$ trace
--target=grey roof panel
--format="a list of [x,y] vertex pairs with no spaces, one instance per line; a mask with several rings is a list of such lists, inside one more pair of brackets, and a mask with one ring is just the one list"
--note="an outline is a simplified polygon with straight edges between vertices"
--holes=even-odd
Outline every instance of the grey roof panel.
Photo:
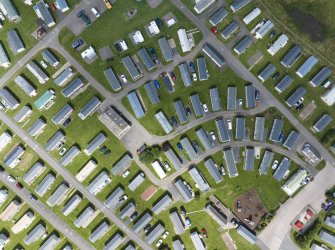
[[137,80],[140,76],[140,72],[139,71],[135,65],[132,60],[129,56],[127,56],[122,58],[122,61],[128,72],[132,78],[133,80]]
[[298,59],[302,54],[302,52],[301,48],[297,45],[293,46],[283,58],[281,61],[281,64],[287,68],[293,67],[292,66]]
[[179,64],[178,66],[181,76],[183,83],[185,87],[188,87],[192,85],[192,81],[190,75],[187,63],[181,63],[183,64]]
[[186,186],[180,178],[179,180],[175,181],[175,186],[181,195],[184,201],[186,202],[190,202],[193,198],[192,194],[188,188]]
[[190,96],[190,100],[192,104],[194,111],[196,117],[203,116],[204,116],[204,111],[198,94],[194,94]]
[[197,188],[198,188],[203,192],[209,191],[210,189],[210,187],[207,181],[200,170],[195,166],[194,166],[189,169],[189,173],[191,177],[194,181],[196,184]]
[[98,97],[94,96],[93,96],[88,103],[85,104],[82,108],[78,114],[79,117],[83,120],[85,119],[95,111],[101,103],[101,102]]
[[146,49],[145,48],[141,48],[137,53],[138,55],[141,59],[143,63],[147,70],[153,70],[151,69],[155,68],[155,64],[154,63],[150,57]]
[[136,117],[139,118],[143,117],[145,115],[145,111],[142,105],[142,104],[139,99],[136,91],[129,93],[127,96],[129,102],[134,112]]
[[140,217],[134,225],[133,227],[133,231],[136,233],[138,233],[151,221],[152,217],[150,214],[151,213],[146,212],[145,214]]
[[222,22],[224,18],[228,15],[228,12],[222,7],[220,8],[211,16],[209,21],[213,26],[217,26],[220,22]]
[[63,140],[65,139],[65,135],[60,131],[57,131],[48,141],[45,147],[48,152],[54,150],[59,143]]
[[112,167],[112,170],[111,170],[114,175],[118,175],[122,174],[125,170],[125,169],[129,167],[132,161],[133,160],[131,156],[127,153]]
[[299,133],[295,131],[291,131],[289,135],[286,139],[284,143],[283,142],[283,146],[290,150],[294,147],[298,139],[299,135]]
[[238,140],[243,140],[245,136],[245,118],[243,117],[236,117],[236,128],[235,139]]
[[218,131],[219,138],[221,142],[225,142],[230,141],[230,136],[226,125],[224,120],[222,119],[224,118],[220,118],[220,119],[215,120],[216,127]]
[[173,201],[170,195],[169,194],[165,194],[159,201],[155,203],[155,204],[152,208],[153,213],[157,215],[168,207]]
[[119,80],[116,76],[113,70],[111,69],[113,68],[106,68],[108,69],[104,70],[104,74],[108,82],[114,91],[117,91],[121,89],[121,85]]
[[279,119],[274,119],[274,120],[270,134],[269,138],[271,141],[278,142],[282,131],[283,125],[284,124],[283,120]]
[[200,129],[196,130],[196,134],[200,141],[203,146],[204,146],[205,150],[209,150],[213,148],[214,146],[212,142],[204,128],[198,128]]
[[64,122],[72,113],[73,112],[73,108],[68,104],[67,104],[57,112],[56,115],[54,115],[52,119],[51,119],[53,123],[57,125]]
[[174,107],[180,123],[182,124],[188,122],[188,120],[184,106],[181,100],[176,100],[178,101],[174,101]]
[[237,233],[240,235],[250,243],[253,244],[255,244],[257,240],[257,236],[255,234],[250,231],[245,227],[241,225],[239,225],[237,229]]
[[225,63],[225,61],[222,55],[212,47],[210,45],[206,44],[205,44],[202,49],[202,50],[217,66],[221,68]]
[[64,166],[66,166],[73,161],[76,156],[79,155],[80,151],[80,149],[78,147],[74,146],[72,146],[63,156],[60,160],[60,163]]
[[291,84],[293,82],[293,78],[290,76],[288,75],[284,75],[286,76],[282,78],[278,83],[275,88],[277,92],[281,93],[285,91]]
[[298,102],[300,98],[304,96],[307,92],[307,90],[306,89],[302,87],[298,87],[291,96],[287,99],[285,103],[291,108],[292,107]]
[[173,148],[172,150],[171,148],[166,151],[165,150],[165,154],[168,159],[171,163],[172,165],[175,169],[177,171],[182,168],[182,161],[178,155],[173,151]]
[[119,202],[119,197],[121,197],[124,193],[124,189],[122,187],[118,186],[108,197],[104,203],[106,206],[106,207],[110,208],[115,205]]
[[69,85],[64,88],[61,92],[64,97],[70,97],[74,94],[81,88],[84,86],[84,83],[81,78],[77,77],[76,79],[72,81]]
[[167,41],[165,37],[161,37],[163,38],[158,39],[158,42],[164,58],[166,62],[173,60],[173,57],[172,52]]
[[212,159],[209,159],[204,162],[205,166],[212,177],[214,179],[215,183],[218,183],[222,181],[223,180],[222,175],[220,172]]
[[232,149],[224,149],[223,152],[224,152],[224,156],[226,163],[226,165],[228,172],[229,177],[233,177],[238,176],[238,174],[236,166],[234,153],[233,153]]
[[249,86],[245,86],[246,105],[247,108],[254,108],[256,107],[255,90],[255,89],[253,85],[247,85]]
[[152,104],[154,105],[159,103],[160,102],[160,98],[159,97],[156,89],[152,82],[147,82],[144,86],[146,90],[146,91],[151,103]]
[[318,61],[318,59],[316,57],[312,56],[310,56],[298,69],[296,72],[298,76],[303,77],[305,77],[317,63]]
[[262,159],[261,164],[259,168],[259,173],[262,174],[266,175],[268,172],[270,168],[270,166],[274,156],[274,153],[270,151],[266,150]]
[[230,6],[233,11],[234,12],[235,12],[241,9],[249,3],[252,1],[250,0],[234,0],[234,2],[230,5],[232,6]]
[[278,181],[281,181],[283,178],[286,172],[289,168],[291,164],[291,160],[287,159],[289,158],[284,157],[277,168],[274,174],[273,173],[273,178]]
[[314,129],[318,132],[322,132],[333,120],[333,118],[328,114],[324,114],[324,115],[320,117],[320,118],[313,126]]
[[263,117],[256,117],[254,132],[254,140],[259,141],[264,141],[265,137],[265,118]]
[[209,91],[211,100],[212,110],[214,112],[223,110],[222,109],[219,95],[218,88],[213,88],[209,89]]
[[165,230],[164,226],[160,223],[156,225],[149,233],[146,237],[146,242],[147,240],[148,244],[150,244],[154,243]]
[[235,87],[228,87],[228,91],[227,104],[227,110],[236,110],[236,104],[237,88]]
[[234,47],[234,51],[238,54],[240,55],[244,53],[252,44],[252,38],[248,36],[246,36]]
[[327,67],[323,67],[310,81],[310,82],[313,87],[317,87],[319,86],[331,75],[332,71],[331,69]]
[[191,160],[193,160],[197,158],[198,156],[197,152],[195,150],[187,137],[185,137],[181,139],[180,142],[182,146]]
[[238,28],[239,27],[237,22],[234,21],[228,25],[221,33],[221,35],[226,41]]
[[274,72],[275,74],[276,68],[273,64],[269,63],[271,64],[268,64],[265,68],[258,76],[259,79],[263,82],[269,78]]
[[198,73],[199,77],[199,81],[209,80],[208,79],[208,72],[205,58],[203,57],[199,57],[196,59],[197,63]]
[[244,170],[251,171],[255,170],[254,169],[255,150],[252,148],[246,148],[245,153],[245,159],[244,166]]
[[185,226],[182,220],[178,211],[172,211],[169,216],[174,228],[175,233],[178,235],[183,234],[185,231]]

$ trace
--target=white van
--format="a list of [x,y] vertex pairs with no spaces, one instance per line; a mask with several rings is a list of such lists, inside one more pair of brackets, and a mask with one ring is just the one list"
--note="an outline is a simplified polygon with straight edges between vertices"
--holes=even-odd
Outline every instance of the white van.
[[100,15],[100,14],[96,8],[92,8],[91,10],[92,12],[96,17],[97,19]]

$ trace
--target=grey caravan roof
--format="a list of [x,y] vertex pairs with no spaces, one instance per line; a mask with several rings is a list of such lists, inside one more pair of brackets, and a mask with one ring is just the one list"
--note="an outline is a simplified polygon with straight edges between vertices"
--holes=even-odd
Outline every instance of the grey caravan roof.
[[108,69],[104,70],[104,74],[108,82],[114,91],[117,91],[121,89],[121,85],[119,80],[116,76],[113,70],[111,69],[113,68],[106,68]]
[[324,114],[324,115],[320,117],[320,118],[313,126],[313,127],[317,132],[321,132],[332,122],[333,118],[328,114]]
[[318,60],[316,57],[312,56],[310,56],[298,69],[296,72],[298,76],[300,76],[302,78],[306,76],[316,64],[317,64]]
[[291,131],[290,133],[283,144],[283,146],[290,150],[293,148],[297,141],[299,136],[299,133],[295,131]]
[[78,147],[74,146],[72,146],[64,155],[60,160],[60,163],[64,166],[66,166],[73,161],[76,156],[80,153],[80,149]]
[[190,233],[190,237],[196,250],[206,250],[206,246],[205,248],[204,243],[202,240],[199,236],[199,235],[198,231],[194,231]]
[[6,166],[11,168],[16,167],[11,165],[15,163],[15,162],[25,151],[25,150],[22,145],[17,145],[6,157],[3,161]]
[[56,66],[60,63],[59,62],[51,52],[47,49],[45,49],[42,53],[42,55],[43,59],[47,61],[50,65],[55,67]]
[[140,217],[134,225],[133,227],[133,231],[136,233],[138,233],[151,221],[152,217],[150,214],[151,213],[146,212],[145,214]]
[[291,76],[287,75],[284,75],[286,76],[282,78],[278,83],[275,88],[276,91],[280,93],[284,92],[291,84],[293,82],[293,78]]
[[175,239],[172,243],[173,249],[176,250],[184,250],[183,244],[180,239]]
[[235,87],[228,87],[228,91],[227,104],[227,110],[236,110],[236,102],[237,88]]
[[28,245],[29,245],[34,242],[38,240],[46,231],[46,228],[41,224],[39,224],[33,228],[26,236],[24,239],[24,243]]
[[196,59],[197,63],[198,73],[199,77],[199,81],[203,81],[208,79],[208,75],[207,71],[208,72],[205,58],[204,57],[200,57]]
[[317,87],[321,85],[331,74],[332,73],[331,69],[327,67],[323,67],[310,81],[310,82],[313,87]]
[[15,115],[14,119],[16,122],[20,122],[28,116],[32,111],[32,110],[29,106],[25,106]]
[[104,248],[104,250],[113,250],[118,248],[122,242],[123,241],[123,237],[121,233],[117,232],[118,233],[115,233]]
[[165,154],[168,159],[171,163],[172,165],[175,169],[177,171],[182,168],[182,161],[178,155],[173,151],[173,148],[172,150],[171,148],[166,151],[165,150]]
[[87,155],[90,155],[104,143],[107,138],[101,131],[91,142],[90,140],[90,142],[87,146],[84,151]]
[[52,16],[46,6],[45,2],[43,0],[39,0],[41,1],[38,1],[34,7],[33,7],[36,12],[36,7],[39,10],[43,20],[45,21],[46,25],[50,27],[53,23],[55,23]]
[[82,200],[82,198],[77,194],[75,194],[65,205],[62,210],[62,213],[66,216],[70,214],[79,204]]
[[194,94],[190,96],[190,100],[192,104],[194,111],[196,117],[203,116],[204,116],[204,111],[198,94]]
[[217,66],[221,68],[225,63],[225,61],[222,55],[212,47],[210,45],[206,44],[205,44],[202,49],[202,50]]
[[52,234],[42,245],[38,250],[50,250],[55,249],[56,245],[57,246],[60,241],[60,239],[56,234]]
[[169,216],[174,228],[175,233],[178,235],[183,234],[185,231],[185,229],[183,221],[182,221],[179,213],[177,212],[179,211],[172,211]]
[[87,187],[88,192],[94,195],[98,194],[109,182],[110,184],[111,178],[110,180],[109,175],[106,171],[102,171],[93,179]]
[[243,117],[236,117],[236,128],[235,139],[238,140],[243,140],[245,136],[245,118]]
[[52,119],[52,122],[57,125],[65,121],[72,113],[73,112],[73,108],[68,104],[67,104],[61,109],[60,109]]
[[226,226],[228,222],[227,217],[226,215],[222,213],[222,211],[217,209],[216,207],[209,203],[205,207],[205,211],[218,223],[221,227],[225,227]]
[[281,61],[281,63],[284,67],[288,68],[292,67],[292,66],[298,59],[302,54],[302,52],[301,48],[297,45],[294,46],[294,47],[290,49],[286,55],[285,55]]
[[247,108],[254,108],[256,107],[255,90],[255,89],[253,85],[247,85],[249,86],[245,86],[246,105]]
[[172,52],[167,41],[165,37],[161,37],[163,38],[158,39],[158,42],[163,56],[166,62],[173,60],[173,57]]
[[192,193],[190,191],[182,181],[180,178],[179,180],[175,181],[175,185],[177,189],[181,195],[184,201],[186,202],[190,202],[193,198]]
[[215,183],[218,183],[222,181],[223,180],[222,175],[218,169],[215,165],[214,161],[211,159],[209,159],[204,162],[205,166],[212,177],[214,179]]
[[182,146],[191,160],[197,159],[198,155],[194,148],[187,137],[185,137],[181,139],[180,142]]
[[0,65],[2,65],[4,67],[8,67],[10,64],[10,62],[7,54],[4,48],[4,46],[1,42],[0,45]]
[[65,135],[60,131],[58,131],[50,138],[45,147],[48,152],[53,150],[61,141],[65,139]]
[[254,140],[259,141],[264,141],[265,137],[265,118],[263,117],[256,117],[255,123],[254,134]]
[[241,9],[249,3],[250,3],[251,0],[234,0],[234,2],[230,5],[232,6],[230,6],[233,12],[236,12]]
[[281,181],[283,178],[286,172],[289,168],[291,164],[291,160],[287,159],[289,158],[284,157],[277,168],[274,174],[273,173],[273,178],[278,181]]
[[32,96],[37,93],[35,88],[23,77],[20,75],[14,79],[14,81],[20,88],[23,92],[29,96]]
[[14,109],[19,105],[19,101],[5,88],[1,88],[3,89],[0,89],[0,98],[7,104],[9,108],[13,110]]
[[137,53],[138,55],[141,59],[143,63],[147,70],[153,70],[151,69],[155,68],[155,64],[154,63],[150,57],[146,49],[145,48],[141,48]]
[[83,106],[78,115],[82,120],[86,119],[89,115],[93,113],[93,112],[101,103],[101,102],[98,97],[95,96],[91,98],[90,101]]
[[213,88],[209,89],[210,96],[212,108],[213,113],[214,112],[222,110],[221,103],[220,104],[220,99],[219,95],[218,88]]
[[255,152],[254,148],[246,148],[245,153],[245,159],[244,166],[244,170],[251,171],[255,170],[254,169],[254,164]]
[[140,76],[140,72],[139,71],[129,56],[127,56],[122,58],[122,61],[127,70],[129,74],[132,78],[133,80],[137,80]]
[[40,196],[41,197],[43,197],[54,182],[55,180],[55,176],[53,174],[49,173],[48,175],[44,177],[44,178],[40,183],[35,190],[36,194]]
[[25,48],[21,39],[18,34],[16,30],[13,29],[7,32],[7,40],[9,44],[11,50],[13,54],[16,54],[24,50],[25,50]]
[[63,86],[67,80],[68,81],[74,74],[74,73],[71,67],[68,67],[62,71],[54,80],[54,83],[58,86]]
[[72,81],[69,85],[64,88],[61,92],[62,93],[64,97],[70,97],[74,94],[81,88],[84,86],[84,83],[81,78],[78,77]]
[[130,217],[130,216],[134,211],[135,213],[136,206],[131,200],[127,205],[120,210],[119,216],[123,221],[126,217]]
[[285,103],[290,107],[292,107],[298,102],[300,98],[304,96],[307,92],[307,90],[306,89],[302,87],[298,87],[291,96],[287,99]]
[[62,198],[67,192],[69,189],[69,187],[65,184],[64,183],[60,185],[56,190],[49,198],[47,201],[47,204],[52,207],[59,202]]
[[238,54],[240,55],[244,53],[252,44],[252,38],[248,36],[246,36],[234,47],[234,51]]
[[155,114],[155,117],[160,124],[163,129],[167,135],[168,134],[173,130],[173,128],[171,124],[162,111],[159,111],[159,112]]
[[89,240],[94,243],[95,242],[100,239],[106,234],[109,229],[109,224],[105,221],[103,221],[91,234],[89,237]]
[[271,141],[278,142],[282,131],[283,125],[284,124],[283,120],[279,119],[274,119],[272,127],[269,138]]
[[129,93],[127,96],[129,102],[134,112],[136,117],[139,118],[143,117],[145,115],[145,111],[142,105],[142,104],[139,99],[136,91]]
[[145,179],[146,178],[142,176],[142,173],[140,173],[133,179],[132,179],[128,185],[128,187],[131,191],[135,191],[144,181]]
[[178,101],[174,101],[174,107],[180,123],[182,124],[188,122],[188,120],[184,106],[181,100],[176,100]]
[[188,87],[192,85],[192,82],[189,71],[188,66],[186,63],[181,63],[183,64],[179,64],[178,66],[181,76],[183,83],[185,87]]
[[335,215],[330,215],[325,218],[325,223],[326,225],[331,227],[334,228],[335,228]]
[[119,203],[119,197],[121,197],[124,193],[124,189],[120,186],[118,186],[109,196],[104,203],[106,207],[110,208],[115,205],[116,205],[118,201]]
[[240,235],[250,243],[253,244],[255,244],[257,240],[257,236],[246,228],[244,226],[240,225],[239,225],[237,229],[237,233]]
[[155,205],[151,208],[153,209],[151,209],[153,213],[157,215],[168,207],[173,201],[170,195],[169,194],[165,194],[159,201],[155,203]]
[[160,98],[159,97],[156,89],[152,82],[147,82],[144,86],[146,90],[146,91],[151,103],[152,104],[154,105],[159,103],[160,102]]
[[160,223],[156,225],[150,232],[146,237],[146,242],[147,240],[148,244],[150,244],[154,243],[158,238],[165,230],[164,226]]
[[329,244],[334,247],[335,245],[335,236],[327,231],[323,229],[321,229],[321,230],[318,236],[319,236],[320,239],[325,242]]
[[270,151],[266,150],[262,159],[261,164],[259,168],[259,173],[262,174],[266,175],[267,174],[269,169],[274,156],[274,153]]
[[228,15],[228,12],[222,7],[220,8],[211,16],[209,21],[213,26],[217,26],[220,22],[222,22],[224,18]]
[[239,27],[237,22],[234,21],[232,22],[221,32],[221,37],[222,35],[223,39],[227,40],[238,28]]
[[38,162],[36,162],[26,173],[23,178],[23,180],[26,184],[30,185],[36,178],[42,174],[42,173],[46,168],[42,163]]
[[223,118],[220,118],[215,120],[216,127],[218,131],[219,138],[221,142],[225,142],[230,141],[230,136],[225,122]]
[[115,175],[119,175],[123,173],[125,169],[129,167],[133,159],[132,158],[127,152],[112,168],[111,172]]
[[200,141],[203,146],[204,146],[205,150],[209,150],[213,148],[214,146],[207,133],[204,128],[203,129],[202,127],[197,130],[196,129],[196,134]]
[[42,129],[46,124],[42,119],[37,119],[28,130],[29,135],[33,136],[33,137],[40,133]]
[[1,11],[5,13],[9,20],[14,21],[19,18],[19,15],[12,1],[8,0],[1,0],[0,3],[1,7]]
[[228,172],[229,177],[233,177],[238,176],[238,174],[236,166],[234,154],[233,150],[229,148],[230,149],[225,149],[223,150],[224,154],[225,162],[226,160],[226,165]]
[[276,70],[276,68],[273,64],[269,63],[266,67],[258,76],[259,79],[263,82],[269,78]]
[[89,207],[86,208],[77,218],[74,222],[74,225],[78,228],[82,227],[90,218],[94,213],[95,212],[93,208],[89,206]]
[[167,76],[163,76],[162,79],[165,86],[169,94],[170,93],[171,93],[175,91],[174,86],[173,86],[171,81],[169,77],[166,75]]
[[210,187],[207,181],[199,169],[195,166],[194,166],[189,169],[189,173],[191,177],[194,181],[195,182],[197,187],[203,192],[209,191],[210,189]]

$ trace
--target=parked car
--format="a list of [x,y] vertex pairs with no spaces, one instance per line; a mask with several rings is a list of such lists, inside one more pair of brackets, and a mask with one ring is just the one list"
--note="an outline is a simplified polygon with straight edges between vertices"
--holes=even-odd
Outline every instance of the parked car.
[[19,190],[21,190],[25,187],[19,182],[18,183],[17,181],[16,186]]
[[107,149],[107,146],[104,145],[104,146],[100,148],[99,152],[102,153]]
[[138,212],[136,211],[129,217],[130,221],[132,221],[138,216]]
[[30,193],[29,197],[32,201],[36,202],[38,199],[35,195],[31,194]]
[[122,82],[126,84],[127,83],[128,83],[127,79],[126,79],[125,75],[121,75],[120,77],[121,77]]
[[279,160],[275,160],[272,165],[272,169],[276,169],[278,165],[279,162],[277,161]]
[[255,99],[258,100],[260,99],[260,93],[257,89],[255,92]]
[[122,202],[127,200],[128,198],[128,196],[126,195],[121,195],[123,196],[119,197],[119,202]]
[[77,39],[76,41],[72,43],[72,48],[75,49],[79,48],[84,42],[82,39]]
[[162,245],[163,241],[162,239],[159,239],[156,244],[157,249],[158,248]]
[[94,14],[97,19],[100,15],[99,11],[95,8],[92,8],[91,10],[93,14]]
[[193,81],[197,81],[198,79],[197,80],[197,75],[194,71],[194,73],[192,73],[192,79]]
[[227,120],[228,130],[232,130],[232,121],[229,117]]
[[203,104],[202,104],[204,112],[207,113],[209,111],[208,108],[207,104],[205,103]]
[[239,107],[242,107],[243,105],[243,101],[240,97],[240,99],[238,99]]
[[220,169],[222,175],[226,175],[225,169],[222,165]]
[[9,182],[14,183],[15,182],[15,178],[10,175],[8,175],[7,178]]
[[125,178],[130,174],[130,170],[129,169],[127,170],[123,173],[122,177]]
[[166,239],[168,237],[169,233],[169,231],[165,231],[162,236],[163,239]]
[[202,231],[203,236],[206,238],[208,238],[208,236],[207,232],[205,228],[202,228],[201,233]]
[[299,106],[303,103],[304,99],[304,97],[301,97],[295,105],[295,106]]
[[280,73],[278,72],[274,74],[272,78],[274,80],[278,79],[280,75]]
[[211,29],[211,31],[214,35],[218,35],[218,30],[214,25]]
[[192,143],[193,143],[193,145],[196,149],[199,148],[199,145],[195,139]]
[[1,166],[0,167],[0,173],[4,173],[5,169]]
[[192,113],[190,107],[186,107],[185,111],[186,109],[186,113],[188,116],[192,115]]
[[104,156],[108,156],[111,152],[111,150],[109,148],[108,150],[104,152]]
[[64,147],[60,150],[59,155],[64,155],[65,151],[66,153],[67,148],[65,147]]
[[164,162],[164,166],[167,171],[171,171],[171,168],[168,162]]
[[159,28],[163,27],[163,23],[160,18],[156,18],[155,21],[157,25]]
[[70,117],[68,118],[64,121],[62,125],[64,126],[62,127],[66,127],[65,128],[71,123],[72,119]]
[[180,210],[182,215],[185,215],[186,214],[186,210],[184,206],[180,206]]
[[191,73],[194,73],[195,71],[195,66],[193,62],[190,62],[189,65]]
[[171,70],[170,75],[172,80],[175,81],[177,80],[175,73],[172,71]]
[[160,62],[155,51],[151,46],[149,49],[148,49],[151,54],[153,58],[153,60],[155,64],[159,64]]
[[156,87],[157,90],[161,89],[160,88],[160,82],[159,84],[158,80],[154,80],[153,82],[155,87]]
[[147,233],[148,233],[151,228],[151,226],[152,225],[148,224],[144,227],[144,232]]
[[175,126],[179,125],[178,124],[177,120],[174,115],[173,117],[172,115],[171,119],[171,123]]
[[302,110],[304,106],[302,103],[296,107],[296,109],[298,112]]
[[276,31],[274,31],[270,33],[269,37],[270,39],[274,38],[275,34],[276,36]]
[[191,224],[191,221],[188,216],[187,218],[186,216],[185,221],[187,226],[189,227],[193,224]]
[[41,60],[40,63],[41,64],[43,68],[47,68],[48,66],[45,61]]
[[117,43],[115,43],[114,47],[115,47],[117,51],[122,52],[122,50],[121,46]]
[[210,131],[210,133],[209,133],[213,140],[216,141],[216,137],[214,131]]
[[233,219],[232,217],[231,222],[234,226],[237,226],[238,225],[238,221],[234,218]]
[[89,17],[85,14],[85,10],[82,10],[78,12],[77,17],[81,19],[87,26],[91,24],[91,21]]
[[180,152],[181,150],[182,152],[183,148],[180,142],[177,143],[177,148],[178,148]]

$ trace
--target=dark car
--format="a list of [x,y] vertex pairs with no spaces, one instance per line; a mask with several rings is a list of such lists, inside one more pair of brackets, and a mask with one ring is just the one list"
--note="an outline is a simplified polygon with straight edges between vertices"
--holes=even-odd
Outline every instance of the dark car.
[[25,187],[19,182],[18,183],[17,181],[16,186],[19,190],[21,190]]
[[130,219],[130,221],[132,221],[138,216],[138,212],[136,211],[129,217]]
[[153,82],[157,90],[160,89],[160,82],[159,84],[158,80],[154,80]]
[[122,50],[121,46],[117,43],[114,44],[116,45],[114,45],[117,50],[117,51],[122,52]]
[[156,21],[156,23],[159,28],[163,27],[163,23],[160,18],[156,18],[155,23]]
[[208,236],[207,232],[205,228],[202,228],[201,233],[202,231],[203,236],[206,238],[208,238]]
[[185,215],[186,214],[186,210],[184,206],[180,206],[180,210],[182,215]]
[[190,62],[189,65],[191,72],[192,73],[196,72],[195,71],[195,66],[193,62]]
[[255,92],[255,99],[258,100],[260,99],[260,93],[257,89]]
[[177,127],[178,123],[175,117],[173,115],[171,118],[171,122],[175,127],[176,125]]
[[274,31],[270,33],[269,37],[270,39],[274,38],[275,34],[276,36],[276,31]]
[[193,142],[192,142],[194,147],[197,148],[199,148],[199,145],[195,139]]
[[84,42],[82,39],[77,39],[76,41],[72,43],[72,48],[75,49],[79,48]]
[[151,228],[151,226],[152,225],[148,224],[144,227],[144,232],[147,233],[148,233]]
[[71,118],[67,118],[63,123],[62,125],[65,127],[66,127],[71,123],[72,119]]
[[111,150],[109,148],[108,150],[104,152],[104,156],[108,156],[111,152]]
[[302,103],[296,107],[296,109],[298,112],[301,111],[304,106]]
[[177,144],[177,148],[181,151],[183,150],[183,148],[181,144],[181,143],[178,142]]
[[151,46],[149,49],[148,49],[151,54],[153,58],[153,60],[155,64],[159,64],[160,62],[155,51]]
[[211,29],[211,31],[214,35],[218,35],[218,30],[214,25]]
[[31,194],[29,195],[31,196],[29,196],[32,201],[36,202],[38,199],[35,195]]
[[172,80],[175,81],[177,80],[175,79],[177,79],[175,74],[172,70],[170,73],[170,75]]
[[1,165],[0,168],[0,173],[3,173],[5,170]]
[[100,148],[99,152],[102,153],[107,149],[107,146],[104,145],[102,148]]
[[77,17],[81,19],[87,26],[91,24],[91,22],[90,18],[86,15],[84,10],[82,10],[78,12]]
[[190,107],[187,107],[186,110],[187,115],[190,116],[192,113]]
[[272,78],[274,80],[278,79],[280,75],[278,72],[274,74]]

